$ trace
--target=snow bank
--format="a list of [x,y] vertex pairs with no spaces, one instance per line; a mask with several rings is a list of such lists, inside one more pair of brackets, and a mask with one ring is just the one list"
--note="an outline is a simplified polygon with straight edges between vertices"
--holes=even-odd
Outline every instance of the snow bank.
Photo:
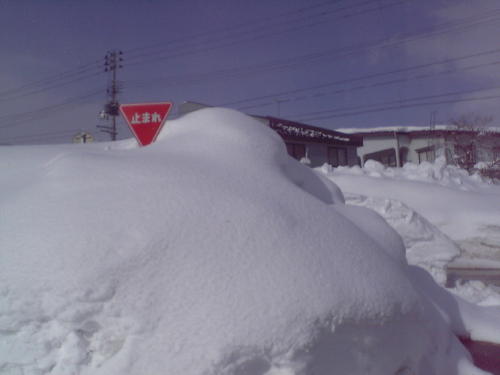
[[492,228],[497,232],[500,228],[500,205],[494,203],[500,200],[500,186],[485,182],[477,175],[469,176],[467,172],[453,166],[447,166],[442,159],[438,159],[435,164],[425,163],[418,165],[408,163],[402,168],[388,168],[375,161],[367,161],[364,168],[356,167],[341,167],[333,169],[328,166],[316,169],[337,184],[344,192],[377,198],[388,198],[402,202],[423,216],[448,236],[466,249],[475,250],[465,242],[459,242],[489,236]]
[[[409,263],[426,269],[440,285],[445,286],[447,278],[447,266],[470,268],[500,268],[500,207],[496,203],[500,195],[500,187],[484,181],[477,175],[470,175],[464,170],[451,166],[446,166],[443,159],[438,159],[435,163],[407,164],[402,168],[388,168],[375,161],[368,161],[363,168],[355,167],[351,168],[341,167],[334,169],[326,165],[315,170],[321,175],[334,181],[344,188],[347,203],[372,209],[381,215],[402,236],[406,249],[406,255]],[[480,281],[457,284],[448,290],[472,303],[488,306],[500,306],[500,291],[493,286],[488,286]],[[431,222],[418,213],[425,213]],[[446,229],[446,235],[440,231]]]
[[287,156],[284,144],[274,132],[248,117],[231,110],[205,109],[168,123],[155,145],[137,149],[131,140],[111,145],[0,148],[0,372],[11,374],[187,374],[381,374],[480,374],[452,332],[470,334],[475,338],[500,337],[500,322],[492,318],[479,325],[473,318],[482,313],[461,306],[453,296],[438,288],[423,270],[406,265],[403,241],[376,213],[361,207],[346,206],[341,191],[331,182]]
[[[357,175],[364,175],[377,178],[388,178],[398,180],[403,180],[427,182],[465,191],[474,190],[482,186],[487,186],[491,184],[478,174],[474,174],[470,175],[467,171],[453,165],[447,165],[444,157],[438,157],[434,163],[430,163],[426,161],[419,164],[407,163],[401,168],[396,168],[386,167],[378,161],[372,160],[366,161],[363,168],[357,166],[353,167],[337,167],[336,172]],[[324,165],[324,171],[328,171],[329,165]]]
[[408,206],[398,201],[386,198],[365,197],[365,196],[346,193],[346,203],[369,208],[375,211],[379,214],[394,228],[404,241],[404,246],[406,250],[406,257],[409,263],[413,265],[417,265],[424,268],[433,275],[435,280],[444,287],[447,278],[446,271],[446,266],[461,254],[460,250],[458,246],[431,223]]
[[483,306],[490,306],[496,309],[498,314],[500,314],[500,287],[493,285],[486,285],[483,281],[476,280],[459,283],[452,288],[447,289],[471,303]]

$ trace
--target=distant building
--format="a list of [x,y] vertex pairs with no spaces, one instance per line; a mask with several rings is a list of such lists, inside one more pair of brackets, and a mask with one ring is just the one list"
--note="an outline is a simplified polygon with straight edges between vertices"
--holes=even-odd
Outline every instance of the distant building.
[[[279,134],[285,143],[289,154],[296,159],[314,167],[320,166],[327,163],[333,166],[350,166],[359,165],[359,160],[357,154],[357,148],[363,145],[362,137],[300,123],[275,117],[265,116],[249,115],[268,126]],[[185,102],[180,106],[179,111],[181,115],[209,106],[192,102]]]
[[485,129],[481,132],[477,131],[457,129],[455,126],[439,125],[432,128],[426,127],[395,127],[352,129],[341,129],[342,132],[363,137],[363,145],[358,148],[358,155],[363,163],[370,159],[378,161],[387,166],[403,166],[407,161],[418,164],[424,161],[432,162],[439,156],[444,156],[449,164],[457,164],[468,168],[478,162],[491,163],[500,159],[500,130],[495,128]]

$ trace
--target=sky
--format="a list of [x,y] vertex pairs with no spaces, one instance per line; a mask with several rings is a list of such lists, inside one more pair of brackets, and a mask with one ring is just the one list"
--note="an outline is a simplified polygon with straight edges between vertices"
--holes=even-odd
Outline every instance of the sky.
[[[500,112],[497,103],[500,98],[500,47],[496,41],[500,26],[500,7],[496,0],[247,0],[122,1],[0,0],[0,144],[67,143],[81,130],[92,134],[96,140],[108,140],[109,136],[95,126],[108,124],[98,116],[107,100],[106,92],[111,74],[104,72],[104,57],[108,51],[123,51],[123,66],[117,73],[121,91],[118,97],[120,103],[172,101],[175,106],[171,116],[175,118],[179,104],[189,101],[238,109],[246,113],[275,116],[328,128],[428,125],[432,122],[447,123],[463,114],[472,113],[493,117],[493,125],[500,124]],[[131,134],[123,120],[118,120],[118,139],[129,138]]]

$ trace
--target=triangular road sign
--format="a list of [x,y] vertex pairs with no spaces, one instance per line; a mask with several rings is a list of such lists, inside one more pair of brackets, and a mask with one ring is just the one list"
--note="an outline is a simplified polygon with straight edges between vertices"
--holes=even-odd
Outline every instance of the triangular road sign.
[[124,104],[120,106],[120,110],[128,124],[132,132],[141,146],[145,146],[155,141],[161,129],[165,122],[172,105],[170,102],[163,102],[159,103],[148,103]]

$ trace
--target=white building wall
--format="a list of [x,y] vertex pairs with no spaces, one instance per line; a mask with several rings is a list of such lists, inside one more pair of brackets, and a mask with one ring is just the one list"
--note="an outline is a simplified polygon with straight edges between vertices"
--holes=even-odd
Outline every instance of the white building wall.
[[419,137],[412,137],[410,145],[409,144],[408,162],[419,164],[419,159],[417,150],[427,147],[434,146],[436,151],[436,157],[444,155],[444,145],[445,145],[443,137],[432,137],[423,136]]
[[443,137],[434,137],[430,138],[426,136],[415,137],[407,134],[397,133],[397,141],[394,135],[374,135],[364,135],[363,138],[364,145],[358,148],[357,154],[363,162],[365,155],[384,150],[391,149],[397,150],[398,146],[400,150],[405,148],[409,151],[406,156],[406,162],[419,163],[419,158],[416,150],[430,146],[434,146],[436,149],[436,156],[444,154],[444,147],[445,143]]
[[363,146],[358,148],[358,155],[362,161],[364,155],[390,148],[396,148],[396,139],[392,136],[373,136],[369,135],[367,136],[363,136]]
[[400,148],[401,147],[410,147],[411,139],[409,135],[405,134],[398,133],[398,139]]
[[[409,128],[405,129],[399,128],[393,132],[387,128],[371,129],[373,133],[357,129],[338,129],[350,134],[363,134],[363,139],[364,145],[358,148],[358,155],[362,162],[365,155],[392,149],[396,150],[399,146],[401,152],[398,157],[403,156],[407,149],[406,159],[400,162],[405,162],[419,163],[419,154],[417,150],[429,147],[433,147],[435,151],[432,156],[438,157],[445,156],[448,163],[453,163],[453,156],[456,143],[460,143],[460,138],[448,132],[446,126],[442,129],[438,129],[434,136],[429,136],[430,129],[422,127],[417,129]],[[477,161],[484,161],[491,162],[500,151],[500,132],[486,135],[486,139],[477,139],[476,155]],[[422,157],[429,157],[429,152],[426,155],[422,154]],[[397,134],[397,142],[394,136]]]

